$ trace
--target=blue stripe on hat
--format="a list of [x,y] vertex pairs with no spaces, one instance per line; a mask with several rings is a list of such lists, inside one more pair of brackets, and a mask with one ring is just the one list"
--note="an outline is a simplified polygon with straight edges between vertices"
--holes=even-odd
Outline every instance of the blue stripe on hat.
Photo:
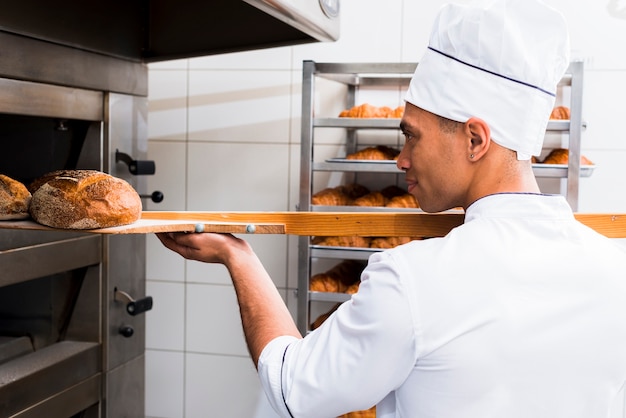
[[458,59],[452,56],[435,49],[428,45],[428,49],[439,54],[462,64],[493,75],[516,83],[538,90],[553,97],[556,97],[556,94],[548,91],[538,86],[533,85],[522,81],[511,78],[497,73],[471,64]]

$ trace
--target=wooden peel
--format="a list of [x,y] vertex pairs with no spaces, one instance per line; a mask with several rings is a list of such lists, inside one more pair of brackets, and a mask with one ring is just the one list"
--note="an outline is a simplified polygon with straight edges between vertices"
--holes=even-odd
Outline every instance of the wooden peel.
[[27,230],[80,232],[102,234],[143,234],[163,232],[205,232],[228,233],[236,233],[285,234],[285,227],[281,224],[258,224],[251,228],[249,224],[228,222],[218,222],[206,223],[183,220],[141,219],[131,224],[122,226],[96,229],[79,230],[73,229],[58,229],[39,224],[31,220],[19,221],[0,221],[0,229],[12,229]]
[[463,213],[449,213],[435,214],[403,212],[143,212],[141,220],[156,219],[162,220],[166,219],[179,221],[184,220],[199,222],[209,226],[216,222],[229,222],[235,224],[257,225],[270,224],[284,225],[284,234],[307,236],[398,236],[431,237],[445,235],[449,230],[463,222]]
[[[356,236],[389,237],[393,236],[434,237],[446,235],[452,228],[462,224],[464,215],[460,212],[450,212],[431,214],[420,212],[211,212],[171,211],[144,211],[140,220],[132,224],[118,227],[78,231],[103,234],[142,234],[164,232],[210,232],[244,234],[282,234],[306,236]],[[585,225],[610,238],[626,238],[626,214],[576,214],[575,217]],[[0,221],[0,229],[47,230],[59,230],[28,221]]]

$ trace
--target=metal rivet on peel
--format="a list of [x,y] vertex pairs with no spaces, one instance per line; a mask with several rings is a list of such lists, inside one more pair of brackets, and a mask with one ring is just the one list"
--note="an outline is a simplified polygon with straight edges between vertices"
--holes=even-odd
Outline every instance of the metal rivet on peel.
[[195,226],[194,232],[199,233],[205,232],[204,231],[204,224],[200,223],[196,223]]
[[255,233],[256,229],[255,225],[251,224],[248,224],[246,227],[246,233]]

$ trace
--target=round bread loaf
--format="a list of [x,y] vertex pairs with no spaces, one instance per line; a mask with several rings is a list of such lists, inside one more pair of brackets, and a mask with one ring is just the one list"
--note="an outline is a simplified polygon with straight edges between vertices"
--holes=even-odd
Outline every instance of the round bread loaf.
[[142,204],[139,195],[129,183],[121,179],[99,171],[91,170],[60,170],[48,174],[37,180],[31,184],[32,199],[30,206],[30,215],[37,222],[51,227],[65,229],[94,229],[126,225],[136,221],[141,217]]
[[29,217],[29,207],[31,199],[31,194],[24,184],[5,175],[0,174],[0,220],[12,220],[25,219]]

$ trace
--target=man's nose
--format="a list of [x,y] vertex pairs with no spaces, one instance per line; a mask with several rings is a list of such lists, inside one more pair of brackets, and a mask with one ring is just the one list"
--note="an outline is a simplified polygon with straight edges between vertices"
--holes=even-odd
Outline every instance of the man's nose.
[[410,164],[409,159],[405,156],[406,154],[406,147],[403,147],[400,153],[396,162],[396,164],[397,168],[403,171],[405,171],[409,168]]

